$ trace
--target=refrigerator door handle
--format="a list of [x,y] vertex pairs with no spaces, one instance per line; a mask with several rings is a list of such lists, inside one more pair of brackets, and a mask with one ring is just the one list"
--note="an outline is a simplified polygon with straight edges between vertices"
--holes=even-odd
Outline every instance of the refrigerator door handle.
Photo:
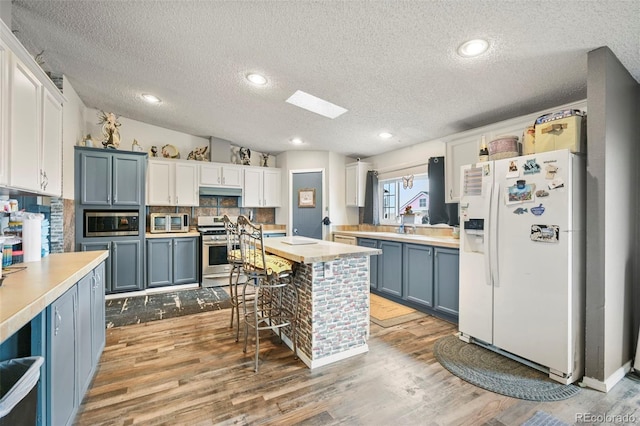
[[484,230],[485,246],[484,262],[485,266],[486,284],[492,287],[493,283],[493,280],[491,268],[492,263],[491,260],[491,242],[490,233],[492,228],[491,215],[493,208],[493,184],[487,185],[488,195],[488,207],[484,214],[485,220]]
[[499,243],[498,239],[499,235],[498,210],[500,201],[500,183],[495,183],[492,193],[491,206],[491,220],[492,226],[491,226],[489,239],[492,243],[490,247],[491,268],[491,272],[494,287],[499,287],[499,261],[498,257]]

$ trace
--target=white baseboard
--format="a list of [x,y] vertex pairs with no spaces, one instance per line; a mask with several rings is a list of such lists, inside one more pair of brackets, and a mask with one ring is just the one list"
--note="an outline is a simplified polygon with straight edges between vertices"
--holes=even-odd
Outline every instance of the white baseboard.
[[[347,350],[343,352],[315,360],[310,359],[306,354],[299,350],[298,351],[298,357],[308,368],[312,369],[321,367],[357,355],[368,352],[368,344],[365,343],[361,346]],[[286,335],[282,335],[282,340],[287,346],[293,350],[293,346],[291,341]]]
[[153,294],[163,293],[191,289],[196,289],[200,287],[200,283],[194,283],[190,284],[185,284],[172,286],[168,286],[153,288],[149,288],[144,290],[134,291],[122,293],[114,293],[105,295],[105,300],[117,299],[121,298],[130,297],[143,296]]
[[612,389],[631,369],[631,360],[630,360],[618,369],[611,375],[607,379],[603,381],[589,377],[583,377],[581,384],[590,388],[606,393]]

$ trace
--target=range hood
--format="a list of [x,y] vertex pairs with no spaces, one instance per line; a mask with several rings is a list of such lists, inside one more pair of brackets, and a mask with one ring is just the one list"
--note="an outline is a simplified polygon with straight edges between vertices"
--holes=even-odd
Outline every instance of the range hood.
[[199,195],[204,196],[214,196],[237,197],[242,197],[242,188],[235,188],[213,187],[205,187],[201,186],[199,189]]

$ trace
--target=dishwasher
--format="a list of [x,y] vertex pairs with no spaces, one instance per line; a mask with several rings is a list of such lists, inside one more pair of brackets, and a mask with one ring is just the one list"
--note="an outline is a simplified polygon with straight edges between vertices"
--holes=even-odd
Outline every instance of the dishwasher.
[[347,244],[352,245],[357,245],[357,238],[353,236],[338,235],[334,234],[333,237],[333,241],[339,243]]

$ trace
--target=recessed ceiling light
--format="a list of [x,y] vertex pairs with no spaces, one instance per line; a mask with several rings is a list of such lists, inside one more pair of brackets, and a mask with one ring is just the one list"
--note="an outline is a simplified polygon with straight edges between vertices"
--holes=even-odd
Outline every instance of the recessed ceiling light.
[[299,138],[293,138],[291,141],[292,144],[297,145],[301,145],[303,143],[301,139]]
[[481,39],[473,39],[475,40],[470,40],[464,43],[458,47],[458,55],[465,57],[473,57],[478,56],[487,51],[489,44],[487,40]]
[[158,104],[161,103],[161,99],[155,96],[156,95],[146,94],[142,94],[142,97],[146,102],[154,104]]
[[267,83],[267,79],[263,76],[259,74],[253,73],[246,76],[247,80],[256,85],[264,85]]
[[329,118],[333,119],[347,112],[348,110],[344,108],[322,99],[309,94],[298,89],[294,94],[289,97],[286,102],[307,110]]
[[392,137],[393,135],[391,133],[385,132],[380,132],[378,136],[383,139],[388,139]]

